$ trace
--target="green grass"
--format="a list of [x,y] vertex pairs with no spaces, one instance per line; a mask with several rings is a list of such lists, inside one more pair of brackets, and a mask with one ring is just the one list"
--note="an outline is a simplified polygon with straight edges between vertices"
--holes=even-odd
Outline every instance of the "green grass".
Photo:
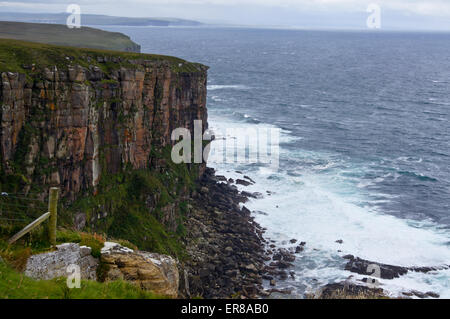
[[99,258],[101,254],[101,250],[103,247],[106,240],[103,236],[100,235],[81,232],[72,231],[72,230],[61,229],[57,231],[57,243],[59,244],[71,242],[69,243],[77,243],[81,246],[89,246],[92,250],[91,254],[94,258]]
[[[172,174],[161,176],[149,170],[131,171],[126,170],[122,173],[103,176],[96,195],[86,195],[81,197],[62,211],[61,215],[66,217],[68,224],[72,219],[72,214],[80,211],[85,213],[88,220],[106,211],[109,215],[89,225],[86,231],[105,234],[110,238],[119,238],[129,242],[128,246],[133,246],[143,250],[169,255],[179,258],[183,258],[184,252],[180,239],[181,233],[169,230],[162,222],[161,209],[166,205],[175,201],[176,194],[169,192],[174,187],[175,179],[169,178]],[[146,205],[146,197],[156,195],[158,199],[155,209],[151,211]],[[180,225],[182,222],[181,215],[182,209],[178,211]],[[186,180],[180,179],[181,184]]]
[[[47,224],[45,223],[35,230],[21,239],[10,246],[7,242],[9,237],[11,237],[11,234],[6,234],[0,235],[0,256],[12,267],[18,271],[22,271],[25,269],[27,258],[33,254],[37,254],[52,251],[51,245],[48,239],[47,232]],[[77,243],[81,246],[87,246],[92,248],[91,254],[94,258],[99,258],[106,239],[102,236],[94,233],[77,232],[77,231],[61,228],[57,230],[57,244],[68,243]],[[135,250],[136,247],[124,240],[112,240]]]
[[17,72],[25,74],[32,78],[35,76],[42,76],[42,70],[46,67],[57,67],[61,70],[65,70],[71,65],[80,65],[86,67],[93,66],[97,66],[108,73],[121,67],[134,68],[134,69],[143,68],[143,64],[133,62],[137,61],[156,61],[168,63],[171,68],[174,72],[198,72],[204,67],[196,63],[191,63],[181,59],[174,57],[159,55],[123,52],[94,49],[85,49],[66,46],[60,46],[8,39],[0,39],[0,72]]
[[[0,262],[0,299],[81,299],[149,299],[164,298],[164,296],[159,296],[147,291],[145,291],[134,285],[125,281],[103,282],[104,274],[107,269],[101,261],[97,271],[98,281],[82,281],[80,289],[67,289],[66,278],[61,278],[50,280],[34,280],[23,275],[28,258],[33,254],[53,251],[45,235],[46,231],[45,227],[40,227],[37,231],[33,231],[34,234],[32,242],[30,239],[22,239],[12,245],[7,245],[7,237],[0,237],[0,256],[4,262]],[[92,255],[97,258],[100,257],[100,251],[106,239],[101,236],[96,234],[92,234],[65,229],[59,229],[57,233],[57,244],[69,242],[78,243],[92,248]],[[135,245],[125,240],[120,240],[109,239],[132,249],[138,249]]]
[[159,299],[163,297],[143,290],[129,283],[122,281],[118,281],[102,283],[91,281],[82,281],[79,289],[71,289],[67,288],[66,279],[62,278],[51,280],[45,280],[39,281],[29,278],[0,262],[0,299]]
[[[186,234],[183,224],[187,209],[187,203],[179,200],[179,195],[195,188],[194,180],[198,174],[197,166],[177,165],[167,160],[168,167],[162,171],[146,170],[133,170],[125,167],[121,173],[111,174],[105,170],[95,193],[90,189],[79,196],[75,202],[67,202],[62,198],[58,210],[58,222],[57,243],[73,242],[91,247],[93,257],[99,257],[104,241],[117,239],[123,245],[131,248],[169,255],[182,260],[187,257],[182,242],[182,237]],[[4,243],[24,225],[1,223],[0,228],[0,255],[17,265],[16,269],[21,270],[23,265],[22,259],[17,257],[48,251],[51,247],[46,234],[47,223],[45,223],[10,247]],[[87,225],[82,232],[73,230],[73,216],[81,212],[86,214]],[[170,204],[175,204],[175,216],[170,225],[165,224],[163,209]],[[163,158],[171,155],[169,149],[152,155]],[[153,201],[150,207],[146,204],[148,197]],[[22,251],[25,247],[31,251]],[[98,219],[99,214],[104,217]],[[103,216],[106,211],[107,215]]]
[[[182,194],[187,194],[196,188],[195,181],[198,175],[198,169],[197,165],[174,164],[170,159],[171,150],[169,146],[159,151],[153,150],[151,156],[164,161],[166,168],[159,170],[146,169],[134,170],[130,167],[123,167],[121,173],[111,174],[105,169],[95,192],[90,188],[74,202],[63,203],[59,211],[58,224],[67,228],[71,228],[74,215],[83,212],[86,216],[87,223],[84,232],[102,234],[104,238],[111,238],[124,240],[125,245],[136,247],[141,250],[169,255],[182,260],[187,257],[181,240],[185,234],[184,222],[187,211],[187,203],[179,199]],[[164,215],[164,208],[171,204],[175,204],[175,212],[168,225]],[[100,161],[104,160],[100,149]],[[106,164],[100,166],[105,168]]]

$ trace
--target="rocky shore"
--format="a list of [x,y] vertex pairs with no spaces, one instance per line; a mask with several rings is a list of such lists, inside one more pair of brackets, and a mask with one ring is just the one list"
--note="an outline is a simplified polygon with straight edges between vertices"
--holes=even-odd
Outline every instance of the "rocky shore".
[[[283,244],[283,248],[278,247],[276,242],[263,236],[266,230],[253,220],[252,212],[244,205],[248,200],[260,198],[263,194],[237,190],[236,185],[247,186],[255,182],[247,175],[235,180],[216,175],[213,169],[207,168],[199,182],[199,191],[193,194],[186,223],[188,231],[185,242],[190,257],[180,273],[180,295],[186,298],[200,296],[207,298],[283,298],[293,292],[290,288],[281,289],[277,287],[280,282],[295,279],[294,264],[297,257],[305,252],[306,242],[293,239]],[[312,294],[306,294],[305,298],[334,299],[369,299],[392,298],[382,285],[367,285],[370,279],[372,283],[376,275],[367,272],[369,265],[380,267],[379,279],[394,279],[411,272],[426,273],[449,268],[448,264],[438,267],[404,267],[384,264],[365,260],[349,254],[343,257],[346,261],[345,270],[362,275],[368,275],[361,280],[356,280],[352,275],[346,281],[327,284]],[[439,298],[439,294],[432,292],[421,292],[413,290],[404,292],[396,298]],[[265,214],[256,210],[253,214]]]
[[243,205],[248,199],[234,187],[224,183],[218,183],[219,179],[214,174],[214,169],[207,168],[199,183],[200,192],[194,192],[186,222],[187,234],[185,238],[185,243],[189,257],[185,265],[182,287],[182,293],[187,297],[201,296],[205,298],[226,298],[233,297],[254,298],[261,295],[267,295],[262,286],[262,279],[265,264],[263,230],[250,215],[250,211]]
[[199,192],[194,193],[186,224],[188,232],[185,243],[190,258],[184,265],[181,287],[181,294],[187,297],[201,296],[205,298],[263,298],[270,297],[274,294],[291,294],[291,289],[276,289],[277,282],[296,277],[292,270],[296,255],[302,252],[306,243],[291,239],[289,249],[277,247],[274,242],[264,237],[265,229],[256,223],[245,203],[251,198],[258,198],[261,194],[239,191],[235,184],[254,183],[247,175],[242,179],[228,180],[223,176],[216,176],[213,169],[207,168],[199,182]]

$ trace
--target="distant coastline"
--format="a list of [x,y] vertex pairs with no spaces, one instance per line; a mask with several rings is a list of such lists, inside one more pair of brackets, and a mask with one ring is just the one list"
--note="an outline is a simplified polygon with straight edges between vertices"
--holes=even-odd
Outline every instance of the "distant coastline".
[[[204,24],[198,21],[176,18],[155,18],[151,17],[147,18],[133,17],[121,17],[104,15],[90,14],[82,14],[82,24],[84,25],[123,26],[199,26]],[[5,21],[11,21],[33,23],[58,24],[65,24],[68,16],[68,13],[28,13],[6,12],[0,12],[0,20]]]

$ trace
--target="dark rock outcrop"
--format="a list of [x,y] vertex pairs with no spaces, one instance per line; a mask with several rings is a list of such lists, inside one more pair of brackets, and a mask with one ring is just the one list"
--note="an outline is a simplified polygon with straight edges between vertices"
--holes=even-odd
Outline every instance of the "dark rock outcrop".
[[313,297],[319,299],[371,299],[386,298],[384,290],[380,288],[373,288],[362,285],[355,284],[353,283],[342,282],[336,283],[329,284],[325,286],[320,290],[318,295]]
[[433,271],[448,269],[450,268],[448,265],[439,266],[437,267],[406,267],[390,265],[374,262],[366,260],[351,255],[347,255],[342,257],[349,260],[345,266],[345,270],[364,275],[371,275],[368,272],[368,267],[372,265],[377,265],[380,269],[380,278],[385,279],[392,279],[397,278],[408,273],[408,271],[426,273]]

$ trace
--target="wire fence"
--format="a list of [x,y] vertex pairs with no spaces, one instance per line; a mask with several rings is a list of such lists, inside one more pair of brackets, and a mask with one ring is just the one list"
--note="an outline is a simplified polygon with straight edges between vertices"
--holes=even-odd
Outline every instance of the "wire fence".
[[48,210],[46,203],[44,202],[43,193],[16,193],[0,192],[0,224],[16,225],[20,226],[28,223],[34,220]]

